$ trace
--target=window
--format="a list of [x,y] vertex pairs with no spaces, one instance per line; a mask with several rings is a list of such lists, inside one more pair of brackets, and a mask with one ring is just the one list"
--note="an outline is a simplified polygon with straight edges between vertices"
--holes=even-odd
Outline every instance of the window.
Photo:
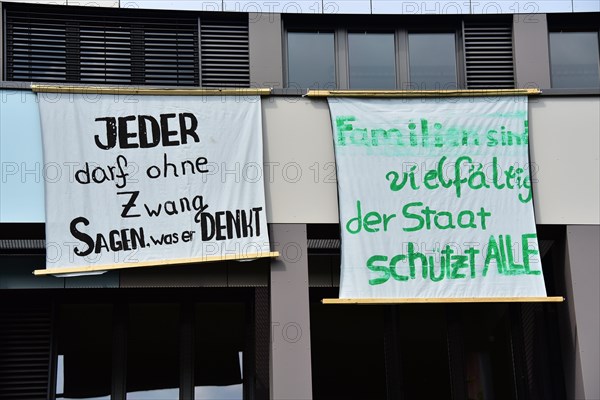
[[179,304],[129,304],[128,311],[128,317],[126,355],[126,400],[143,400],[150,399],[179,400],[180,364],[180,349],[179,326],[181,321]]
[[152,11],[74,7],[7,4],[6,8],[5,25],[6,54],[5,69],[5,79],[11,81],[63,82],[91,84],[122,84],[221,87],[248,87],[250,83],[249,61],[248,14],[209,14],[169,11]]
[[[109,400],[111,391],[111,377],[112,359],[111,355],[112,339],[112,306],[107,304],[92,304],[84,305],[79,304],[75,305],[64,305],[60,310],[58,335],[60,339],[57,346],[56,375],[56,400],[79,399],[86,399]],[[88,317],[93,314],[93,318]]]
[[287,86],[301,88],[335,88],[335,69],[334,46],[334,36],[333,32],[289,32],[287,41],[288,51],[288,65]]
[[351,89],[387,89],[395,87],[396,83],[396,65],[394,48],[395,44],[394,33],[364,33],[348,33],[348,43],[349,85]]
[[600,88],[600,23],[598,19],[598,13],[578,13],[574,14],[548,14],[549,35],[548,39],[550,64],[551,82],[552,88],[575,89],[595,89]]
[[[471,18],[419,16],[403,17],[361,16],[360,20],[349,16],[337,18],[328,24],[325,18],[317,18],[311,23],[308,17],[286,16],[285,24],[287,31],[287,87],[305,88],[374,89],[404,89],[431,90],[465,88],[481,89],[514,88],[514,64],[512,42],[512,22],[510,18],[500,17],[475,19]],[[320,27],[318,33],[304,28],[312,25]]]
[[[212,291],[213,295],[195,295],[188,292],[181,295],[163,295],[158,291],[148,295],[125,295],[122,302],[64,304],[58,305],[57,344],[54,357],[55,373],[55,391],[57,400],[87,399],[94,400],[109,400],[114,397],[132,400],[178,400],[182,398],[193,400],[212,400],[216,399],[239,400],[256,396],[254,381],[256,375],[254,361],[253,317],[251,313],[251,293],[246,290],[224,292]],[[170,299],[166,303],[159,299]]]
[[321,304],[321,298],[337,297],[337,291],[320,288],[311,288],[310,323],[313,396],[314,400],[349,400],[358,399],[383,400],[387,398],[386,387],[386,357],[384,339],[384,307],[379,306],[365,307],[361,306],[333,307]]
[[409,33],[408,38],[409,80],[411,88],[419,90],[457,89],[457,83],[455,36],[451,33]]
[[195,355],[194,378],[195,400],[211,400],[216,399],[243,400],[244,364],[244,357],[247,357],[243,336],[245,318],[243,304],[236,303],[224,304],[218,304],[201,303],[195,305],[195,336],[194,349]]
[[600,73],[599,38],[598,31],[594,32],[550,32],[550,56],[552,88],[595,88],[600,87]]

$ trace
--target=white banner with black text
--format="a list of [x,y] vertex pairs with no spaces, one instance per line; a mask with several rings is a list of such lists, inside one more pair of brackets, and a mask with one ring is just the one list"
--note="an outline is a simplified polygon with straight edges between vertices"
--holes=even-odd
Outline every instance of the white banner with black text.
[[256,257],[270,252],[264,196],[261,103],[259,96],[131,96],[64,94],[39,96],[42,127],[45,171],[55,170],[45,182],[47,269],[109,265],[114,266],[153,262],[160,263],[218,258],[227,255]]

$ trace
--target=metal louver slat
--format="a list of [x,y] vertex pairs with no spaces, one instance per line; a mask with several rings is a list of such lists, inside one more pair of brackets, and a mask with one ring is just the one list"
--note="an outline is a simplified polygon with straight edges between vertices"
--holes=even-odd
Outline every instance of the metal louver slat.
[[463,21],[463,40],[467,89],[480,89],[511,88],[515,87],[513,47],[512,42],[512,27],[510,21],[502,22],[481,22]]
[[213,20],[201,18],[200,28],[201,46],[202,80],[202,87],[248,87],[250,84],[249,51],[248,20]]
[[199,50],[197,17],[174,12],[153,13],[116,10],[38,7],[13,4],[6,6],[6,79],[17,81],[28,81],[115,84],[199,85]]
[[49,371],[51,362],[51,309],[49,305],[32,306],[14,305],[1,308],[0,317],[0,398],[7,399],[40,400],[48,398]]

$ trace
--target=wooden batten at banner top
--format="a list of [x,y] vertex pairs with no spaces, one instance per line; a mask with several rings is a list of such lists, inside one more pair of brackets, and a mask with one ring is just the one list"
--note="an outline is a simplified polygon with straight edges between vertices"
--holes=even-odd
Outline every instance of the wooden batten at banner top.
[[38,93],[63,93],[102,94],[135,95],[185,96],[261,96],[270,95],[272,91],[270,88],[226,88],[222,89],[202,88],[154,88],[142,87],[138,88],[127,86],[113,86],[97,86],[75,85],[57,85],[31,84],[32,91]]
[[482,97],[488,96],[490,97],[505,96],[518,96],[537,95],[541,94],[541,90],[537,89],[460,89],[456,90],[309,90],[306,95],[309,97],[360,97],[371,98],[394,97]]
[[566,298],[559,296],[552,296],[548,297],[486,297],[464,298],[353,298],[332,298],[322,299],[322,304],[351,305],[380,305],[403,304],[429,304],[452,303],[523,303],[528,302],[535,303],[564,302]]
[[72,274],[96,272],[100,272],[119,269],[125,269],[160,266],[170,266],[192,264],[225,261],[251,261],[260,258],[274,258],[279,257],[280,252],[270,252],[266,253],[233,254],[229,255],[207,256],[194,258],[167,260],[158,260],[143,262],[119,264],[77,267],[71,267],[44,269],[34,270],[33,275],[51,275]]

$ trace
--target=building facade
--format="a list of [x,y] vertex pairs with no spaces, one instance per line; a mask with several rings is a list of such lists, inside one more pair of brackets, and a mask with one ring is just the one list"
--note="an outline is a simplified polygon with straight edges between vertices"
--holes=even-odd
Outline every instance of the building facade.
[[[0,398],[13,399],[471,399],[600,399],[599,371],[600,237],[600,4],[594,0],[465,2],[343,1],[248,2],[244,1],[1,1],[0,210]],[[423,90],[540,88],[543,94],[529,97],[530,153],[536,223],[548,296],[565,296],[564,303],[407,304],[399,305],[323,305],[321,299],[337,297],[340,277],[340,226],[331,122],[326,100],[304,96],[308,89]],[[124,90],[114,95],[114,103],[131,101],[127,88],[273,88],[262,100],[265,193],[272,248],[281,255],[271,260],[133,269],[79,277],[32,276],[32,270],[43,268],[46,255],[44,185],[66,171],[43,164],[39,108],[30,83],[106,86]],[[222,179],[244,179],[244,168],[216,170]],[[48,99],[65,94],[40,93]]]

